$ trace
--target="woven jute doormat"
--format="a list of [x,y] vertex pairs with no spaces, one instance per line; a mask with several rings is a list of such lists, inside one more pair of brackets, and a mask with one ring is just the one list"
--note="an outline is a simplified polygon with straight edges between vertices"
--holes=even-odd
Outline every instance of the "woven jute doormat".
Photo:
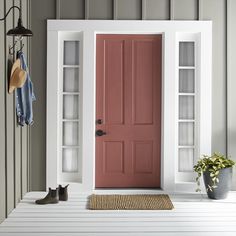
[[94,210],[172,210],[174,207],[168,195],[164,194],[154,195],[146,195],[142,194],[136,195],[98,195],[94,194],[90,196],[89,201],[89,209]]

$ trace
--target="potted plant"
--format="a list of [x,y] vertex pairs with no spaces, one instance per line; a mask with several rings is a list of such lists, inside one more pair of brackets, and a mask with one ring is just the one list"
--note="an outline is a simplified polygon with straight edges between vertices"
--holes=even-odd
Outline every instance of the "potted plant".
[[201,192],[200,183],[200,177],[203,175],[204,182],[206,189],[208,197],[212,199],[222,199],[226,198],[229,191],[231,187],[232,177],[232,168],[235,164],[235,162],[225,156],[218,153],[215,153],[211,156],[203,155],[203,158],[200,159],[194,167],[194,170],[197,174],[196,181],[198,186],[196,190],[197,192]]

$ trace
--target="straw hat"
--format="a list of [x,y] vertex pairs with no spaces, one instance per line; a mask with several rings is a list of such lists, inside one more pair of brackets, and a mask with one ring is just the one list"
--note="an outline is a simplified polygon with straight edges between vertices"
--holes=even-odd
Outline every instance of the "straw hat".
[[21,68],[20,64],[20,59],[17,59],[14,63],[12,67],[11,72],[9,86],[9,91],[7,92],[11,93],[17,88],[21,88],[24,84],[26,80],[26,78],[27,72],[22,69]]

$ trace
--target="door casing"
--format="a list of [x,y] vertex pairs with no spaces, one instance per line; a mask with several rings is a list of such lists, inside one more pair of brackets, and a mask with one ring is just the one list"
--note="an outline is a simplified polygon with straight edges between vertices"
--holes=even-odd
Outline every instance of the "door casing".
[[176,100],[176,94],[178,86],[175,80],[177,73],[176,67],[177,57],[177,53],[176,34],[198,34],[201,46],[198,50],[201,59],[200,63],[199,80],[201,94],[198,101],[200,105],[199,112],[199,153],[211,154],[211,67],[212,21],[138,21],[76,20],[48,20],[47,25],[48,29],[47,54],[47,187],[52,187],[58,185],[57,176],[57,160],[59,140],[58,136],[60,127],[58,118],[59,110],[58,99],[59,101],[58,87],[60,75],[60,70],[57,59],[61,57],[59,49],[61,41],[61,33],[69,35],[75,32],[81,34],[82,38],[81,42],[83,51],[82,74],[82,109],[81,120],[82,124],[81,137],[81,151],[83,159],[82,168],[82,183],[75,183],[71,190],[75,192],[85,191],[90,192],[95,190],[95,110],[96,104],[95,95],[96,81],[95,77],[96,59],[96,34],[162,34],[162,57],[162,114],[161,163],[161,188],[167,191],[195,191],[195,183],[176,183],[176,161],[178,153],[176,148],[177,136],[177,131],[176,118],[178,107]]

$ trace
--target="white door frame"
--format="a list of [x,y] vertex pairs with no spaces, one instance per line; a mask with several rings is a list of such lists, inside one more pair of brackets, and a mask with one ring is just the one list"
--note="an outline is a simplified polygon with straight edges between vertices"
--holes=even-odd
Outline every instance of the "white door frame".
[[61,32],[66,32],[70,33],[77,32],[81,32],[82,36],[83,53],[82,60],[82,114],[80,114],[82,119],[82,138],[81,142],[82,152],[82,183],[74,184],[74,191],[93,191],[95,188],[95,117],[96,103],[95,99],[96,83],[96,34],[162,34],[163,38],[162,45],[162,127],[161,162],[161,188],[166,191],[194,191],[195,184],[190,182],[185,183],[176,181],[176,148],[178,144],[176,117],[178,113],[178,105],[176,102],[176,97],[178,85],[176,78],[178,78],[176,67],[177,57],[177,36],[181,33],[198,34],[200,41],[198,51],[200,56],[199,71],[199,123],[198,131],[199,137],[199,154],[211,154],[211,58],[212,36],[212,25],[211,21],[136,21],[86,20],[48,20],[47,69],[47,187],[54,186],[58,184],[57,162],[60,128],[58,124],[59,110],[59,83],[60,73],[59,62],[60,54],[59,45]]

